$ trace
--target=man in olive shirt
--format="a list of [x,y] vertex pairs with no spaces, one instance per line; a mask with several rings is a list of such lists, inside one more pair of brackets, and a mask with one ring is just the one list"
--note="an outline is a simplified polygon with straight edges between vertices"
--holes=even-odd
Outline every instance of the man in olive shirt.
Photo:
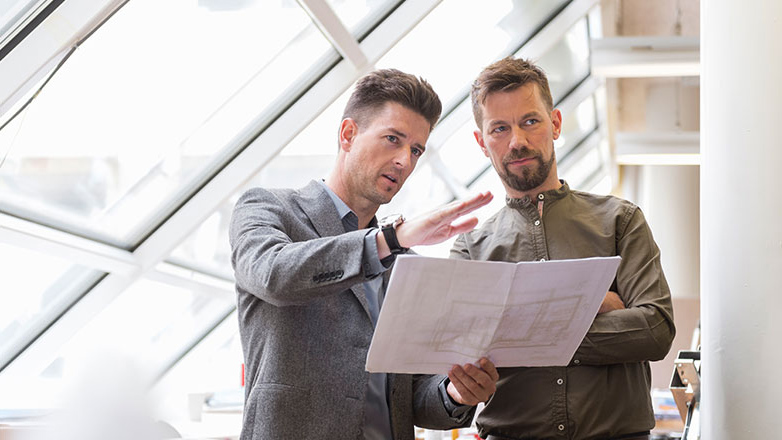
[[471,95],[474,117],[479,128],[474,135],[484,154],[489,157],[507,192],[506,205],[480,228],[459,236],[451,252],[451,258],[516,262],[620,255],[622,259],[615,279],[592,325],[569,365],[565,367],[501,368],[496,392],[477,419],[481,437],[492,439],[646,439],[655,424],[650,396],[650,361],[665,358],[675,333],[669,289],[661,268],[659,250],[641,211],[630,202],[611,196],[601,196],[573,190],[558,177],[554,146],[562,126],[562,115],[553,105],[546,75],[540,68],[525,60],[506,58],[485,68],[473,84]]

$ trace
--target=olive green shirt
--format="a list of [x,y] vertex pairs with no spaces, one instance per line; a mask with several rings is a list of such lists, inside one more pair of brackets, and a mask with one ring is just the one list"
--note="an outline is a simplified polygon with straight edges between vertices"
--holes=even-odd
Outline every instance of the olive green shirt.
[[477,419],[481,436],[493,435],[513,439],[602,439],[620,437],[627,434],[648,432],[655,424],[650,396],[651,375],[649,361],[665,358],[675,334],[670,292],[661,267],[659,250],[640,209],[631,203],[613,196],[601,196],[572,190],[564,181],[559,189],[538,194],[534,199],[507,199],[506,205],[480,228],[458,237],[451,252],[451,258],[512,262],[567,259],[620,255],[622,259],[611,289],[619,294],[626,308],[598,315],[567,367],[502,368],[495,393]]

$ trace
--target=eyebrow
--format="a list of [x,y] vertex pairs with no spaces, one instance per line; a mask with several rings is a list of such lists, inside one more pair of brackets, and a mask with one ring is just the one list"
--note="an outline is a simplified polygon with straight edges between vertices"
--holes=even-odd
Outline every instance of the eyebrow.
[[[532,111],[525,114],[519,119],[524,120],[525,120],[532,117],[542,118],[540,112],[536,111]],[[489,125],[492,126],[500,125],[503,124],[508,125],[510,124],[506,121],[501,119],[496,120],[490,121]]]
[[[407,135],[404,133],[393,128],[389,128],[387,129],[395,135],[401,138],[407,139]],[[417,143],[413,145],[420,149],[424,152],[426,151],[426,147],[423,145]]]

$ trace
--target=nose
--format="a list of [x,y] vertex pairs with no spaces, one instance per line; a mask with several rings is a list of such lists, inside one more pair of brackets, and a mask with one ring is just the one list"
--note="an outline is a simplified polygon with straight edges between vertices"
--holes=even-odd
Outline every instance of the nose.
[[394,157],[394,163],[397,167],[402,169],[406,169],[410,166],[412,162],[411,155],[411,146],[406,145],[402,148],[399,148]]
[[521,149],[527,147],[527,141],[524,130],[517,126],[513,126],[511,129],[512,131],[510,143],[508,148],[515,149]]

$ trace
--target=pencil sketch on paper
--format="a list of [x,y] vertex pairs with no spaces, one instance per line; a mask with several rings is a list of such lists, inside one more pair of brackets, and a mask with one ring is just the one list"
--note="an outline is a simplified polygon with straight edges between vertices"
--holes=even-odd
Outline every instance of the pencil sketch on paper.
[[512,263],[438,259],[418,256],[399,256],[395,265],[367,358],[366,369],[371,372],[443,374],[454,364],[473,362],[483,356],[489,356],[498,367],[567,365],[587,332],[614,277],[621,258],[615,257]]

